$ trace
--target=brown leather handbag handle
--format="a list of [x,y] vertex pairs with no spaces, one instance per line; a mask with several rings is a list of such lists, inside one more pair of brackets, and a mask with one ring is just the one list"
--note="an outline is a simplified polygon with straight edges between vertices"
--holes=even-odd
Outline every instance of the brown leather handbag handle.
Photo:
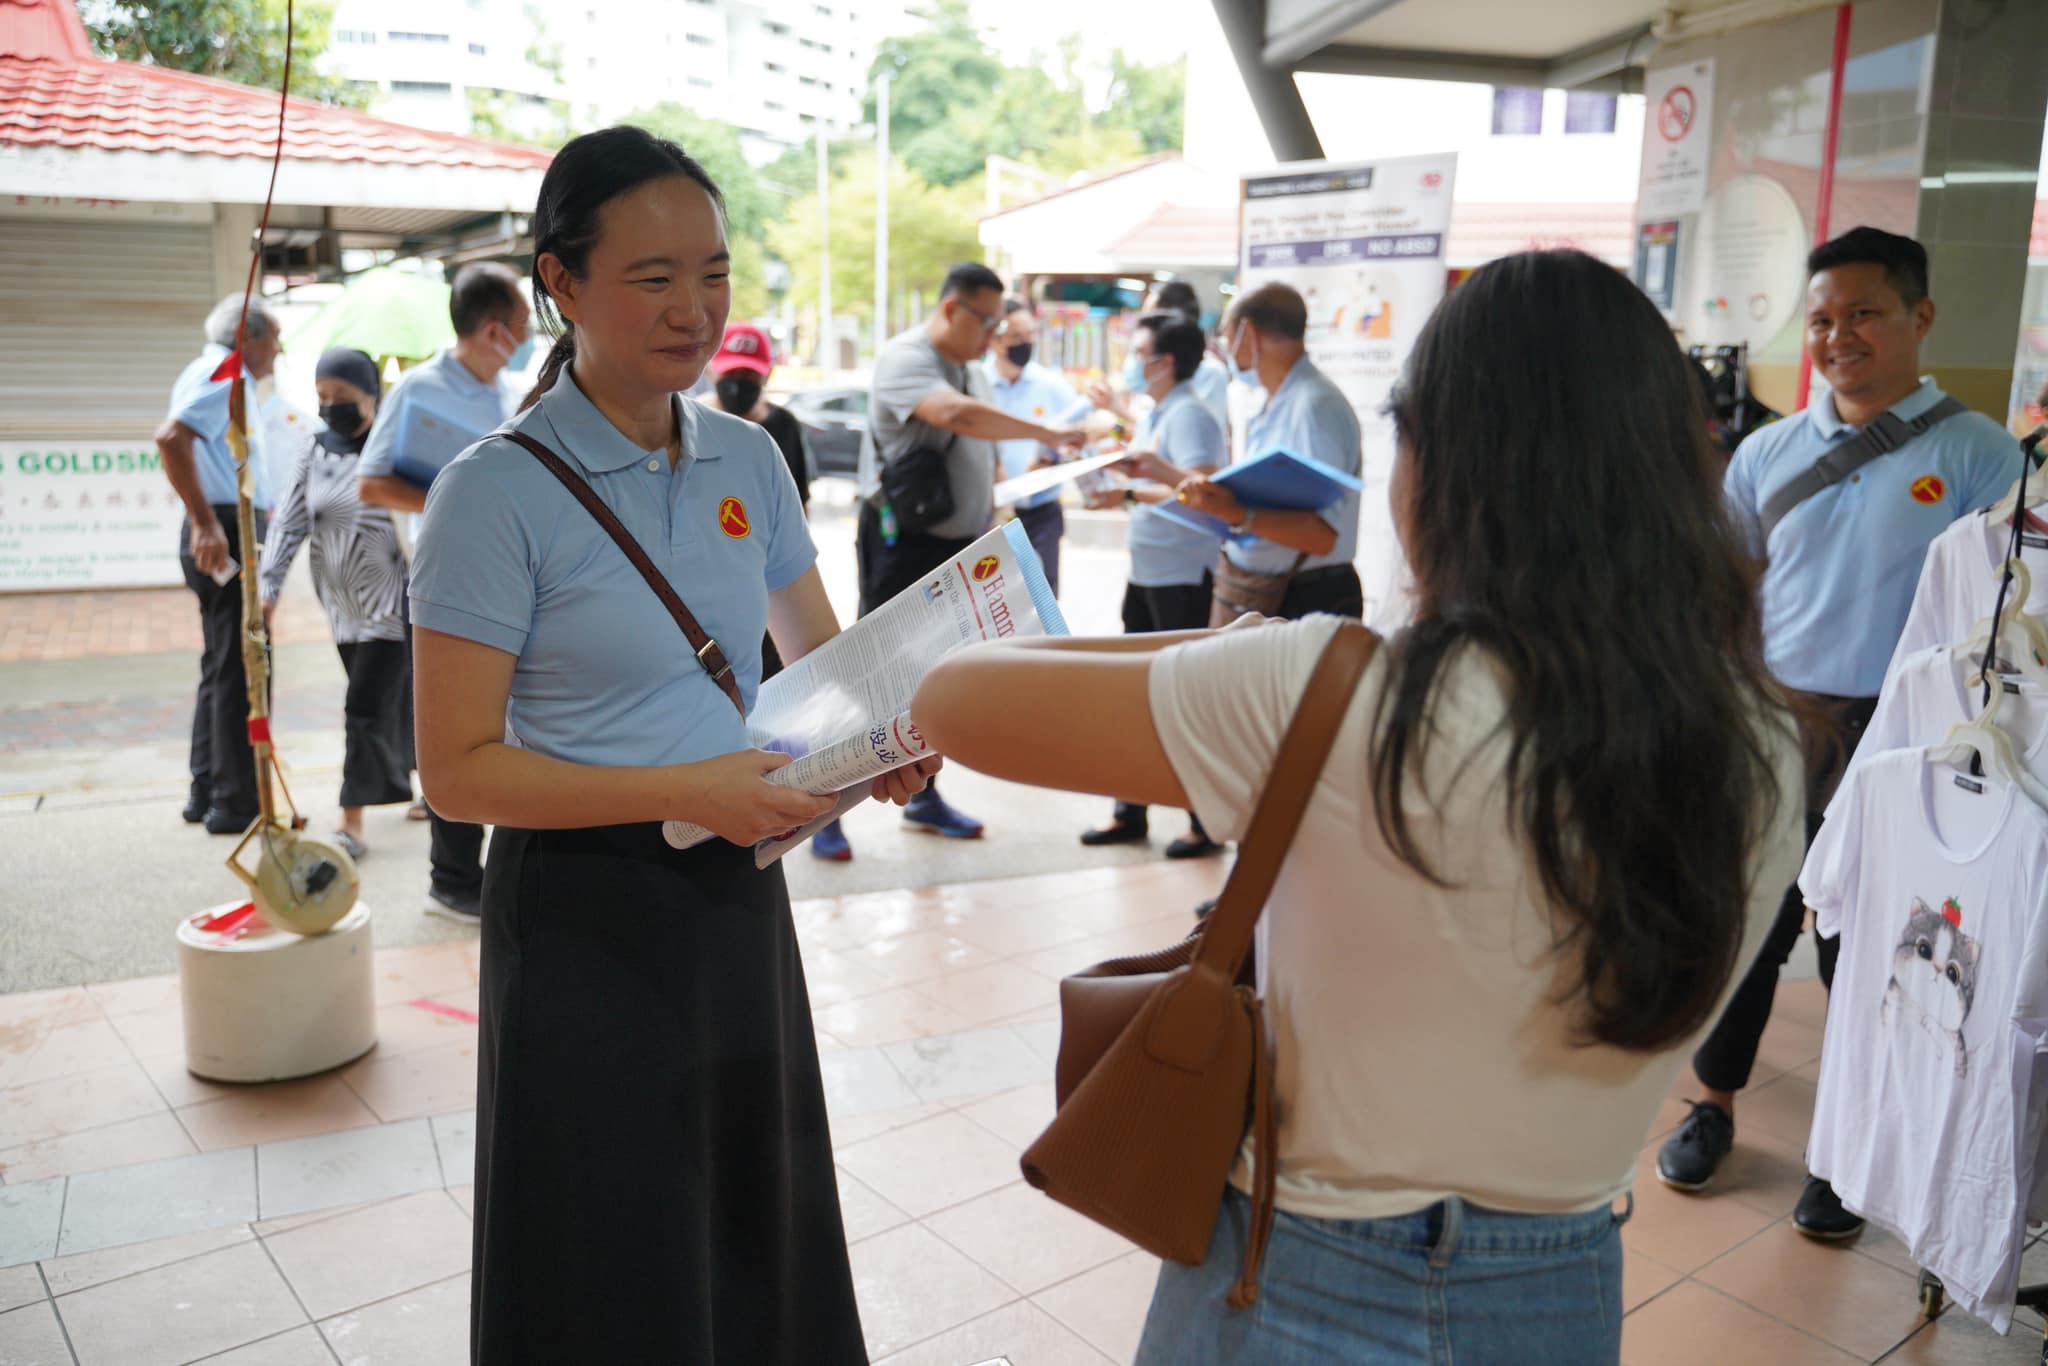
[[1378,638],[1360,623],[1347,621],[1333,633],[1303,694],[1281,744],[1223,892],[1206,925],[1194,961],[1219,970],[1226,981],[1233,980],[1244,962],[1257,923],[1327,760],[1359,682],[1377,647]]
[[574,495],[625,553],[681,629],[701,667],[724,692],[744,717],[747,710],[731,667],[718,643],[705,631],[654,563],[608,506],[562,458],[545,445],[520,432],[507,430],[500,433],[529,451]]

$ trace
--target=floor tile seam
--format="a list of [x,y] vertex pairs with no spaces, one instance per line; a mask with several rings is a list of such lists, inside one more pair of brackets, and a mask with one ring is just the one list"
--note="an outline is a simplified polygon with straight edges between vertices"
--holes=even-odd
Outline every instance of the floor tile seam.
[[[323,1319],[314,1320],[313,1325],[325,1340],[325,1326],[341,1318],[359,1314],[382,1305],[446,1285],[470,1275],[472,1269],[467,1269],[422,1283],[335,1313]],[[329,1351],[337,1351],[330,1342]]]
[[[303,1326],[312,1325],[315,1321],[296,1286],[285,1272],[266,1240],[260,1235],[256,1235],[255,1242],[299,1309],[303,1317],[302,1323],[293,1325],[293,1329]],[[237,1346],[250,1345],[246,1343]]]
[[928,1334],[924,1337],[892,1347],[884,1360],[892,1359],[999,1312],[1020,1303],[1030,1304],[1029,1296],[1020,1296],[971,1315],[967,1318]]
[[[52,1300],[59,1300],[163,1270],[218,1253],[240,1243],[232,1243],[222,1247],[215,1247],[173,1258],[159,1263],[114,1275],[62,1292],[53,1292]],[[65,1260],[70,1256],[87,1256],[141,1246],[160,1239],[147,1239],[137,1243],[115,1244],[107,1247],[50,1259]],[[182,1234],[164,1235],[168,1238],[217,1233],[237,1225],[221,1224],[212,1228],[192,1230]],[[258,1237],[249,1221],[241,1221],[240,1227],[249,1228],[252,1240]]]
[[[298,1324],[271,1334],[190,1361],[184,1366],[202,1366],[206,1363],[218,1361],[232,1354],[282,1338],[311,1325],[311,1320],[306,1324]],[[321,1338],[321,1344],[333,1356],[333,1349]],[[339,1366],[339,1359],[335,1359]]]
[[56,1304],[56,1297],[53,1293],[46,1274],[38,1261],[35,1265],[45,1293],[45,1302],[51,1306],[51,1311],[59,1326],[66,1348],[73,1366],[79,1366],[79,1359],[71,1339],[69,1328]]
[[[131,1048],[128,1056],[123,1061],[100,1067],[84,1069],[75,1072],[63,1073],[37,1081],[21,1083],[0,1089],[0,1098],[9,1092],[16,1091],[89,1076],[96,1076],[121,1070],[127,1066],[141,1067],[147,1080],[147,1070],[138,1057],[134,1056]],[[93,1129],[108,1127],[108,1124],[97,1124],[84,1129],[65,1132],[87,1132]],[[7,1144],[2,1146],[22,1146],[18,1144]],[[126,1121],[111,1121],[108,1123],[117,1123]],[[150,1085],[155,1089],[153,1080]],[[66,1136],[65,1133],[54,1136]]]
[[[916,1222],[928,1232],[1016,1293],[1020,1298],[1027,1299],[1040,1291],[1025,1288],[1010,1280],[995,1268],[986,1264],[967,1249],[949,1238],[930,1224],[930,1220],[1007,1189],[1007,1184],[917,1218]],[[1097,1270],[1139,1249],[1127,1246],[1063,1279],[1070,1280]]]
[[[276,1238],[329,1222],[349,1214],[366,1212],[425,1191],[411,1191],[366,1201],[328,1207],[324,1209],[304,1211],[299,1214],[276,1216],[272,1219],[260,1219],[250,1224],[256,1237],[265,1239]],[[254,1224],[288,1218],[302,1220],[288,1229],[278,1229],[265,1232],[255,1229]]]
[[[1840,1343],[1829,1340],[1812,1331],[1795,1324],[1728,1291],[1690,1275],[1686,1279],[1695,1283],[1703,1290],[1729,1300],[1797,1334],[1832,1350],[1858,1360],[1866,1360],[1861,1354]],[[1887,1350],[1887,1354],[1900,1344],[1895,1343]]]

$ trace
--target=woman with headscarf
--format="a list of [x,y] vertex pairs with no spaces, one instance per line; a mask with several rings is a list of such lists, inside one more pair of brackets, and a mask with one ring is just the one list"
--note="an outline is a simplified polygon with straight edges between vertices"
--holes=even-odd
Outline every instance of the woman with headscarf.
[[406,656],[405,569],[390,512],[358,501],[356,467],[376,413],[382,387],[376,364],[362,351],[337,347],[322,353],[315,372],[322,431],[309,437],[295,459],[289,486],[274,515],[261,564],[260,585],[266,628],[298,549],[310,540],[312,577],[349,680],[345,700],[345,752],[336,843],[358,859],[369,851],[363,837],[363,807],[410,802],[410,679]]

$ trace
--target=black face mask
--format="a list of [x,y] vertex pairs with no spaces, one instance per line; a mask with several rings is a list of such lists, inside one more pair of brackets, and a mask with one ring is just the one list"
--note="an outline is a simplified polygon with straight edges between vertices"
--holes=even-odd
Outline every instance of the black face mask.
[[716,379],[716,391],[721,408],[731,415],[745,416],[752,411],[760,399],[762,387],[758,378],[750,373],[735,371]]
[[1011,364],[1021,369],[1031,360],[1034,352],[1034,343],[1026,342],[1012,345],[1006,348],[1005,355]]
[[332,404],[321,404],[318,409],[319,418],[330,430],[343,437],[353,437],[362,425],[363,420],[360,406],[352,402]]

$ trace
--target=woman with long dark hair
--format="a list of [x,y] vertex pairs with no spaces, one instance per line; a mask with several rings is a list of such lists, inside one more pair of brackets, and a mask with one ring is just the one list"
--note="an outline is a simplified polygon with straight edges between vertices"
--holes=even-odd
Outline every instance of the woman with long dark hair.
[[[1800,760],[1794,728],[1762,664],[1754,582],[1723,510],[1692,378],[1658,311],[1620,274],[1579,252],[1514,256],[1481,269],[1444,302],[1421,335],[1391,408],[1399,432],[1392,512],[1420,597],[1417,620],[1376,649],[1259,927],[1257,958],[1275,1058],[1278,1152],[1244,1151],[1205,1265],[1163,1269],[1139,1356],[1141,1363],[1503,1361],[1535,1366],[1617,1361],[1622,1300],[1620,1238],[1635,1162],[1678,1068],[1756,949],[1801,854]],[[913,703],[922,729],[955,760],[1016,780],[1195,809],[1218,839],[1242,835],[1284,731],[1336,618],[1249,629],[976,647],[939,665]],[[1245,1244],[1249,1172],[1276,1163],[1279,1214],[1251,1310],[1225,1305]]]
[[[793,660],[837,633],[791,474],[759,426],[682,399],[719,346],[729,307],[727,239],[718,189],[682,148],[634,127],[616,127],[569,141],[546,172],[533,220],[535,308],[559,336],[522,411],[434,480],[411,579],[421,779],[437,813],[495,826],[484,885],[472,1358],[481,1363],[840,1363],[864,1361],[804,979],[780,866],[757,870],[749,845],[820,815],[832,802],[765,781],[788,757],[750,749],[741,713],[759,683],[764,632]],[[684,852],[668,847],[659,828],[665,819],[690,820],[724,837]],[[711,639],[695,647],[643,572],[665,582]],[[644,572],[573,489],[590,490],[647,561]],[[913,768],[878,782],[876,796],[905,800],[925,776]]]

